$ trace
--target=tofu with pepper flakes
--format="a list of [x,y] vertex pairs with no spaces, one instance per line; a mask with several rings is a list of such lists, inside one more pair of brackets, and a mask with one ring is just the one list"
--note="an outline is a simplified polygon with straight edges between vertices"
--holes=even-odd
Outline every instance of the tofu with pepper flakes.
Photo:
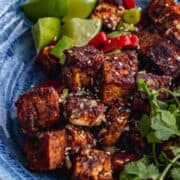
[[130,153],[131,155],[131,153],[139,155],[141,157],[144,153],[148,152],[149,148],[149,147],[143,137],[141,137],[139,133],[138,133],[132,129],[129,131],[124,131],[121,136],[118,142],[117,141],[117,145],[118,149],[120,149],[126,152],[126,153]]
[[64,51],[65,57],[66,55],[66,61],[63,67],[62,68],[62,77],[67,85],[71,90],[76,91],[84,87],[88,87],[92,85],[93,85],[94,79],[96,77],[97,73],[100,69],[104,61],[104,57],[103,52],[100,51],[91,46],[87,46],[83,47],[74,47],[70,49]]
[[175,78],[180,76],[180,63],[179,59],[180,55],[180,51],[178,50],[176,45],[163,38],[159,35],[156,33],[152,33],[145,30],[139,33],[139,41],[140,47],[139,51],[141,58],[142,63],[144,68],[156,74],[163,75],[167,75],[171,76]]
[[100,150],[92,149],[87,149],[83,151],[82,151],[80,155],[76,158],[75,162],[73,178],[75,180],[84,180],[88,179],[99,180],[111,180],[113,179],[112,174],[111,157],[105,152]]
[[[166,9],[166,8],[173,7],[177,5],[174,0],[152,0],[152,2],[148,5],[147,12],[149,17],[150,17],[153,22],[155,22],[159,20],[159,16],[160,17],[162,16],[161,12],[162,14],[162,11]],[[169,16],[167,13],[167,17]],[[165,16],[164,18],[166,18]]]
[[24,152],[28,161],[28,168],[31,170],[38,171],[42,171],[53,170],[61,167],[63,164],[65,157],[66,139],[66,135],[65,130],[58,130],[56,131],[51,131],[39,133],[33,135],[26,138],[24,144]]
[[84,129],[80,127],[68,124],[66,127],[67,137],[67,145],[69,150],[69,154],[71,155],[75,155],[82,151],[83,150],[92,148],[96,146],[96,141],[93,137],[92,135],[88,129]]
[[103,65],[102,70],[102,74],[100,78],[99,79],[99,87],[101,95],[102,101],[107,105],[108,105],[112,106],[117,105],[117,106],[126,104],[128,100],[129,95],[135,84],[135,80],[136,74],[138,70],[138,62],[136,54],[134,51],[129,51],[127,52],[123,52],[119,54],[110,56],[106,58],[106,60]]
[[[137,76],[137,82],[140,79],[144,79],[147,84],[148,87],[150,91],[157,90],[161,89],[159,88],[164,88],[169,89],[172,83],[172,78],[169,76],[160,76],[150,73],[143,72],[139,72]],[[150,110],[149,101],[148,103],[147,95],[145,93],[141,92],[136,88],[135,92],[133,96],[132,109],[134,110],[138,110],[144,112],[149,112]],[[167,94],[163,93],[160,93],[158,97],[159,100],[166,100],[168,98]]]
[[173,0],[153,0],[149,6],[147,10],[147,13],[149,17],[152,21],[150,25],[152,25],[152,30],[157,32],[161,35],[169,40],[174,44],[180,48],[180,6]]
[[36,88],[31,91],[20,96],[17,102],[16,102],[18,118],[19,121],[23,131],[26,134],[36,132],[42,129],[51,127],[52,126],[59,120],[60,116],[59,96],[57,91],[52,87],[45,87],[43,88]]
[[87,97],[69,96],[67,99],[67,101],[65,107],[65,115],[69,122],[75,125],[80,126],[90,127],[99,126],[102,122],[104,119],[104,114],[105,108],[103,104],[98,100]]
[[127,124],[129,117],[130,113],[129,112],[119,108],[113,107],[108,111],[108,112],[106,116],[106,121],[100,130],[98,134],[98,141],[102,144],[106,146],[113,146],[117,142],[125,128]]
[[111,30],[115,30],[118,24],[122,18],[125,11],[124,7],[117,4],[115,1],[111,0],[101,0],[93,12],[91,16],[92,19],[101,19],[104,27]]
[[55,46],[52,45],[51,45],[44,47],[39,53],[36,59],[36,61],[40,66],[41,68],[48,76],[51,75],[53,76],[59,73],[60,72],[60,68],[59,59],[50,54],[51,49]]

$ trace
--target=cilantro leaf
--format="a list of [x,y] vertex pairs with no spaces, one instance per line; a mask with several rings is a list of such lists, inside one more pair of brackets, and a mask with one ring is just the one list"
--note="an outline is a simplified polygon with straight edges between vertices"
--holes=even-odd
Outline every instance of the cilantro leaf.
[[147,139],[148,143],[153,143],[151,144],[156,143],[162,143],[162,141],[157,138],[154,131],[152,131],[147,135]]
[[137,84],[138,86],[138,90],[144,92],[148,94],[150,93],[146,83],[145,84],[145,80],[143,79],[138,79]]
[[165,165],[169,164],[169,160],[170,161],[166,154],[162,151],[159,155],[159,157],[158,158],[162,165],[162,163]]
[[174,135],[180,136],[180,131],[178,129],[176,119],[174,115],[169,111],[163,110],[162,109],[159,113],[152,117],[152,120],[151,127],[154,131],[155,132],[155,136],[160,140],[164,141],[169,139],[171,137],[176,136]]
[[171,172],[171,176],[173,179],[174,180],[179,180],[180,178],[180,172],[179,174],[180,170],[180,167],[176,167],[172,169]]
[[160,175],[158,170],[156,166],[153,164],[149,164],[146,158],[145,157],[140,160],[135,162],[128,163],[125,167],[122,173],[121,174],[120,179],[123,178],[125,179],[125,177],[127,178],[128,176],[128,180],[134,180],[134,178],[144,180],[148,179],[157,180],[159,176]]
[[172,152],[174,155],[175,156],[179,154],[180,154],[180,147],[176,146],[172,146],[169,148],[173,151]]
[[144,114],[141,119],[139,126],[139,130],[142,137],[146,137],[149,133],[151,129],[151,120],[149,116],[145,114]]

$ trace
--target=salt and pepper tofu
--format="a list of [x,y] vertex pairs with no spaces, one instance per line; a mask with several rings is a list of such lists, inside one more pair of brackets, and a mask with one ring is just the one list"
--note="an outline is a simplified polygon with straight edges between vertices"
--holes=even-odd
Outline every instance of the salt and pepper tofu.
[[175,44],[180,48],[180,6],[173,0],[165,0],[161,1],[153,0],[149,6],[147,10],[147,13],[149,17],[152,21],[151,23],[152,27],[153,30],[159,33],[164,37],[171,41]]
[[52,87],[46,87],[42,88],[36,88],[30,92],[21,95],[16,103],[17,109],[18,118],[21,126],[24,133],[32,133],[38,131],[39,129],[48,128],[56,124],[60,117],[59,96],[57,91]]
[[[148,5],[147,10],[146,9],[148,15],[154,23],[157,22],[161,22],[161,21],[160,17],[165,14],[163,14],[163,11],[173,7],[176,6],[177,6],[177,5],[174,0],[152,0],[150,4]],[[168,12],[170,13],[166,14],[162,20],[167,18],[172,13]]]
[[124,131],[122,135],[121,136],[121,137],[117,143],[118,150],[119,149],[120,149],[127,153],[132,153],[137,155],[141,157],[142,157],[144,153],[146,153],[149,148],[147,145],[146,141],[140,136],[140,134],[132,130],[128,131]]
[[92,85],[93,85],[94,79],[96,77],[97,73],[100,69],[104,60],[104,57],[103,52],[100,51],[91,46],[86,46],[84,47],[74,47],[70,49],[64,51],[65,57],[66,55],[66,60],[65,64],[62,68],[62,78],[63,78],[65,82],[71,90],[76,91],[84,87],[88,87]]
[[112,155],[112,163],[113,171],[114,173],[118,173],[118,175],[120,171],[122,171],[127,163],[135,161],[139,159],[139,156],[135,154],[130,153],[126,153],[116,152],[116,153]]
[[106,121],[100,130],[98,134],[98,140],[102,145],[107,146],[113,146],[117,142],[125,128],[127,124],[130,112],[124,110],[120,108],[112,107],[108,112],[106,116]]
[[123,15],[125,11],[124,7],[117,4],[115,1],[111,0],[101,0],[95,9],[91,16],[92,19],[101,19],[104,27],[111,30],[115,30],[118,24],[122,18]]
[[83,128],[68,124],[66,127],[67,137],[67,146],[70,155],[76,155],[83,150],[92,148],[96,146],[96,141],[93,137],[91,133],[90,133],[88,129],[83,129]]
[[136,53],[133,51],[129,51],[127,52],[123,52],[119,54],[110,56],[107,59],[104,63],[102,69],[101,76],[99,80],[99,86],[102,100],[106,105],[110,105],[111,106],[115,104],[119,106],[119,105],[123,105],[127,103],[129,95],[134,86],[135,82],[135,77],[138,70],[138,63]]
[[104,119],[104,114],[105,108],[103,104],[100,100],[93,99],[88,97],[84,97],[72,96],[70,95],[67,99],[67,101],[65,107],[65,115],[69,122],[75,125],[80,126],[91,127],[100,125]]
[[[140,79],[144,79],[150,91],[157,90],[161,89],[159,88],[164,88],[169,89],[172,83],[172,78],[169,76],[159,76],[151,73],[147,73],[143,71],[144,72],[139,72],[137,76],[137,82]],[[133,95],[132,109],[141,111],[148,112],[150,111],[150,107],[148,101],[147,96],[144,92],[140,92],[137,87]],[[158,97],[159,100],[166,100],[168,97],[168,95],[164,93],[160,93]]]
[[44,47],[39,53],[36,59],[36,61],[40,66],[44,72],[48,75],[54,75],[59,72],[60,72],[60,68],[59,59],[51,55],[50,54],[51,49],[55,46],[52,45],[51,45]]
[[27,158],[28,162],[28,168],[31,170],[38,171],[42,171],[53,170],[61,167],[63,164],[65,157],[66,137],[66,135],[65,130],[58,130],[56,131],[49,131],[35,134],[25,139],[24,146],[24,152]]
[[142,31],[139,35],[139,41],[140,47],[139,51],[142,61],[144,68],[156,74],[163,75],[169,75],[175,78],[180,76],[180,62],[179,60],[180,56],[180,52],[175,45],[171,43],[167,40],[162,38],[157,34],[153,34],[147,31]]
[[112,174],[111,159],[110,155],[103,151],[94,149],[89,149],[82,151],[80,155],[76,158],[74,168],[73,180],[84,180],[88,179],[99,180],[111,180],[113,179]]

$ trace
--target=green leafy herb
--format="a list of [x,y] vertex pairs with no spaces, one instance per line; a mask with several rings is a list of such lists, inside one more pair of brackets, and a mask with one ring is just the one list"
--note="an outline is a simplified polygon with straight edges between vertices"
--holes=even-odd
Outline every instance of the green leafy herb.
[[[164,180],[168,172],[171,168],[180,158],[180,154],[178,154],[178,155],[174,157],[172,161],[168,164],[162,173],[159,179],[160,180]],[[175,173],[174,175],[176,175]]]
[[180,154],[180,147],[175,146],[171,146],[170,148],[172,151],[172,152],[175,156],[179,154]]
[[149,133],[151,128],[151,120],[149,116],[145,114],[144,114],[141,119],[141,121],[139,125],[139,130],[142,137],[146,137]]
[[144,180],[148,179],[157,180],[160,174],[157,168],[154,164],[149,164],[149,162],[147,158],[145,156],[144,158],[136,162],[132,162],[126,165],[123,172],[121,173],[120,178],[122,180],[129,179],[127,180],[132,180],[136,179],[140,180]]
[[176,117],[169,111],[162,110],[154,116],[152,118],[152,122],[151,126],[152,130],[154,130],[155,135],[157,138],[158,139],[164,141],[170,139],[172,137],[177,136],[175,135],[180,136],[180,131],[179,131],[177,126]]
[[[142,78],[138,82],[138,89],[143,92],[147,94],[147,96],[150,106],[151,110],[149,115],[145,114],[142,116],[141,121],[138,128],[141,136],[147,139],[148,143],[152,144],[152,154],[153,160],[145,157],[140,160],[136,162],[128,163],[125,168],[120,175],[120,180],[143,180],[150,179],[154,180],[158,179],[159,180],[163,180],[170,175],[174,180],[180,179],[180,174],[179,176],[180,168],[180,164],[178,161],[180,158],[180,147],[172,146],[170,148],[175,157],[171,161],[164,152],[157,153],[156,148],[157,144],[161,144],[165,141],[167,141],[171,138],[180,136],[180,90],[173,92],[167,89],[162,89],[150,92],[146,83]],[[162,92],[170,95],[172,98],[167,101],[163,102],[159,101],[158,98],[160,92]],[[160,175],[160,171],[162,172]]]
[[[139,128],[141,134],[144,138],[146,136],[149,143],[159,143],[163,141],[168,140],[172,137],[176,136],[180,136],[180,111],[178,107],[178,101],[175,97],[179,97],[179,93],[170,92],[172,91],[164,89],[163,90],[150,92],[147,86],[147,85],[143,79],[138,80],[138,86],[139,90],[145,92],[147,95],[151,108],[150,117],[146,115],[143,115]],[[159,102],[157,98],[160,91],[162,91],[168,93],[173,97],[175,102],[174,103],[169,105],[167,103]]]
[[173,179],[174,180],[179,180],[180,178],[180,167],[175,168],[177,167],[173,168],[171,171],[171,176]]

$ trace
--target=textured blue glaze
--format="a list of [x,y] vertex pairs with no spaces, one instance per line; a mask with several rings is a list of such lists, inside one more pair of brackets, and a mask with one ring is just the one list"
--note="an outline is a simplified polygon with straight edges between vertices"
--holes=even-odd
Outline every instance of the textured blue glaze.
[[[38,67],[34,64],[35,52],[31,34],[29,29],[32,24],[23,14],[18,6],[25,0],[0,0],[0,179],[10,180],[33,179],[68,179],[58,172],[46,173],[32,173],[24,168],[25,162],[24,158],[21,152],[21,142],[23,137],[20,132],[18,123],[17,119],[16,110],[14,104],[20,94],[29,90],[38,83],[44,80],[45,78]],[[150,0],[137,0],[139,6],[143,8],[148,4]]]

